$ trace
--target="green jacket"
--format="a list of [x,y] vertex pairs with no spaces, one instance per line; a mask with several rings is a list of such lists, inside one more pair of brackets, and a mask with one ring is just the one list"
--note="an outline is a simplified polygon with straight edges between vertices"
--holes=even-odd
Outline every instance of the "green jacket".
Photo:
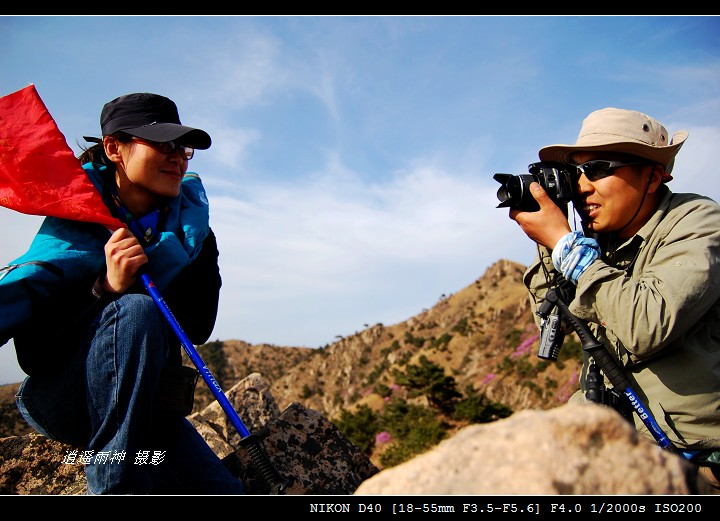
[[[609,251],[604,251],[579,278],[575,296],[569,307],[575,316],[588,322],[596,335],[616,357],[637,396],[649,409],[666,436],[679,448],[720,449],[720,205],[708,198],[693,194],[675,194],[667,190],[656,213],[633,237]],[[546,277],[541,265],[554,272],[549,250],[543,248],[526,272],[524,280],[537,310],[547,288]],[[581,374],[581,389],[570,401],[584,401],[583,390],[588,364],[586,359]],[[655,440],[637,415],[632,416],[639,432]]]

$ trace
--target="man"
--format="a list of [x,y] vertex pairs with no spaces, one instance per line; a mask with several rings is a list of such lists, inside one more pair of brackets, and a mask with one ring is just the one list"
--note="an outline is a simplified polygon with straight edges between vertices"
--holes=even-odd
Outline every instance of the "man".
[[[527,271],[524,279],[537,310],[559,274],[575,289],[568,310],[587,323],[617,361],[639,399],[648,407],[660,428],[682,455],[699,465],[705,478],[720,492],[720,282],[720,206],[709,198],[694,194],[675,194],[668,188],[675,157],[689,134],[679,130],[670,141],[666,129],[656,120],[640,112],[607,107],[586,116],[575,145],[550,145],[539,150],[539,160],[566,163],[573,176],[573,207],[582,220],[582,230],[572,231],[565,213],[536,182],[529,189],[541,208],[534,212],[511,208],[510,216],[538,246],[538,255]],[[591,361],[585,359],[580,389],[570,401],[585,401],[585,379]],[[637,415],[632,416],[638,431],[655,441],[655,437]]]

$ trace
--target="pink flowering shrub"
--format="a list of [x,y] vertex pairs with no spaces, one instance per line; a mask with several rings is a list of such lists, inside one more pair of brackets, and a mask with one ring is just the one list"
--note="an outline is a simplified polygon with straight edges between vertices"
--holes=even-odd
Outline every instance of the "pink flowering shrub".
[[526,354],[529,353],[530,349],[534,343],[539,339],[539,335],[534,335],[529,337],[518,346],[511,356],[513,358],[517,358]]
[[571,375],[571,377],[556,394],[556,400],[562,403],[567,402],[572,394],[577,390],[578,386],[578,378],[577,374]]
[[375,441],[376,445],[380,445],[385,444],[390,442],[392,438],[390,433],[386,431],[383,431],[377,434],[376,433]]
[[486,384],[493,380],[496,376],[495,373],[488,373],[483,379],[481,382],[481,384]]

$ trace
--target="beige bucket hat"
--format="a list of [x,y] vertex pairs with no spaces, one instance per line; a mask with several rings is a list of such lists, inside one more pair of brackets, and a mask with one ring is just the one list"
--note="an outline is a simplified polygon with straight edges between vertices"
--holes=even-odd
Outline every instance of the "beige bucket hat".
[[540,161],[554,161],[570,163],[572,154],[581,151],[610,151],[624,153],[643,158],[662,164],[668,173],[672,170],[675,156],[689,135],[684,129],[676,132],[670,140],[666,129],[658,121],[643,113],[631,110],[610,107],[594,111],[585,118],[575,145],[556,144],[544,147],[539,151]]

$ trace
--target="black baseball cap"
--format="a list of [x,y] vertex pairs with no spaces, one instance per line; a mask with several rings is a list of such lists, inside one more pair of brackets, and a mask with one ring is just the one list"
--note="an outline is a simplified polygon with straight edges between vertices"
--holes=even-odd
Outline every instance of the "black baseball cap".
[[121,131],[133,136],[151,141],[162,142],[176,141],[180,144],[203,150],[211,147],[211,139],[208,133],[202,130],[182,125],[180,121],[176,104],[168,98],[157,94],[149,93],[133,93],[121,96],[105,104],[102,110],[100,119],[102,135],[106,136]]

